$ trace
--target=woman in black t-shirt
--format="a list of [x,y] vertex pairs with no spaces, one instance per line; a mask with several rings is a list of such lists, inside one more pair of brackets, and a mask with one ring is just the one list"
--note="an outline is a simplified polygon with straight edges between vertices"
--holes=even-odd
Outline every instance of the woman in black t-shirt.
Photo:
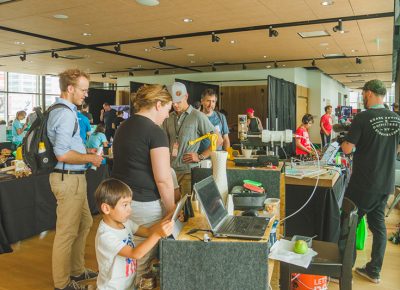
[[[174,196],[174,190],[170,166],[169,143],[165,132],[159,127],[169,115],[172,103],[172,98],[165,86],[157,85],[149,85],[139,88],[133,101],[136,113],[120,125],[115,135],[113,146],[114,162],[111,176],[118,179],[129,185],[133,192],[132,211],[131,218],[136,224],[150,227],[175,209]],[[143,274],[148,262],[156,254],[152,252],[138,261],[138,279]],[[135,237],[135,241],[140,243],[142,239]]]

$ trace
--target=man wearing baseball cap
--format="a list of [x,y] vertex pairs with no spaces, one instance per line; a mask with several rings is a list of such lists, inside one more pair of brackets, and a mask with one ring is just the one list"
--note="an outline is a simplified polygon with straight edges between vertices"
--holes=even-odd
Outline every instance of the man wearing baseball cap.
[[365,266],[355,269],[355,272],[374,283],[379,283],[387,239],[384,212],[389,194],[394,193],[395,169],[395,162],[398,144],[399,144],[400,118],[397,114],[389,110],[385,109],[383,101],[386,91],[384,83],[379,80],[371,80],[366,83],[362,89],[363,101],[366,110],[356,115],[351,125],[349,132],[341,146],[344,153],[349,154],[356,148],[354,153],[352,174],[345,195],[351,199],[358,207],[358,217],[359,221],[366,215],[369,228],[373,235],[371,259]]
[[[178,82],[174,82],[170,90],[172,97],[173,107],[174,111],[170,114],[169,118],[164,121],[163,127],[166,132],[169,139],[171,159],[171,166],[176,172],[179,181],[184,193],[190,193],[191,189],[191,180],[190,171],[192,167],[196,167],[198,162],[209,157],[211,153],[208,147],[202,152],[197,153],[201,142],[189,146],[189,141],[196,139],[210,132],[215,131],[214,127],[209,120],[206,115],[195,109],[188,103],[188,95],[185,84]],[[219,136],[217,145],[222,145],[222,137],[216,132]]]

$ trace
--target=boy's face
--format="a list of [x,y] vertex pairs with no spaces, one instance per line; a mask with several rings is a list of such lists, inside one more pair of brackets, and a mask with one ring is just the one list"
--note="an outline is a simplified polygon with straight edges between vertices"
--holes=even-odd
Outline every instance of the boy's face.
[[110,211],[109,215],[114,221],[122,223],[126,222],[131,214],[131,204],[132,198],[130,197],[122,197],[117,203],[115,207],[110,209]]

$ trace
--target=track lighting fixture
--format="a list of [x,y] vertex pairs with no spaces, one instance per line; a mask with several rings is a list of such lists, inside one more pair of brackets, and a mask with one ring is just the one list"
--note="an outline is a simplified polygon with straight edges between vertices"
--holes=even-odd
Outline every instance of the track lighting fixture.
[[313,59],[311,65],[312,63],[313,68],[314,67],[316,66],[316,62],[315,59]]
[[20,59],[21,61],[25,61],[26,59],[26,52],[24,52],[21,56],[20,54]]
[[129,71],[128,74],[130,76],[134,76],[134,75],[133,71]]
[[162,40],[159,41],[159,47],[162,48],[166,47],[167,43],[166,45],[166,38],[164,37],[163,36]]
[[102,78],[105,78],[106,77],[106,73],[105,72],[101,74]]
[[278,68],[278,64],[276,60],[274,63],[274,67],[277,68]]
[[54,58],[59,58],[58,52],[57,54],[55,51],[52,51],[51,53],[51,57]]
[[217,71],[216,67],[215,67],[213,64],[211,68],[213,72]]
[[362,64],[362,59],[358,57],[356,57],[356,64]]
[[336,32],[344,33],[342,19],[340,19],[339,18],[338,23],[337,25],[333,27],[333,31]]
[[116,53],[119,53],[121,51],[121,47],[120,43],[116,43],[118,44],[114,46],[114,49]]
[[157,68],[154,72],[154,75],[159,75],[159,70]]
[[244,64],[242,64],[242,69],[245,70],[247,69],[247,66]]
[[220,37],[215,34],[215,32],[212,32],[212,42],[219,42],[220,41]]
[[277,30],[273,29],[273,28],[271,25],[269,28],[269,37],[277,37],[279,34]]

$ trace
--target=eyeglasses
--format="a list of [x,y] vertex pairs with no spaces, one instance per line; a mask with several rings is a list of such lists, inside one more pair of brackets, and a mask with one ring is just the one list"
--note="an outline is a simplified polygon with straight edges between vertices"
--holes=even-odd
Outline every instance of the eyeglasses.
[[76,88],[80,90],[85,94],[88,94],[89,90],[89,87],[88,89],[84,89],[77,87]]

